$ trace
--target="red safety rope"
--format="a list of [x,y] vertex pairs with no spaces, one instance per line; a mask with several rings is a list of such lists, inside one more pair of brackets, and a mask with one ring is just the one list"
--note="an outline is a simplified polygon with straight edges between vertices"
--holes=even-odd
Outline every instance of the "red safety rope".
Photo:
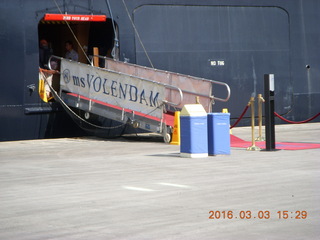
[[247,111],[250,105],[248,104],[245,108],[243,112],[237,120],[230,128],[231,129],[235,127],[240,121],[243,117]]
[[274,112],[275,116],[276,116],[282,120],[288,123],[295,124],[300,124],[309,122],[313,120],[319,116],[320,114],[320,112],[314,116],[306,120],[302,121],[296,121],[298,122],[294,121],[291,121],[287,119],[286,119],[280,115],[278,113]]

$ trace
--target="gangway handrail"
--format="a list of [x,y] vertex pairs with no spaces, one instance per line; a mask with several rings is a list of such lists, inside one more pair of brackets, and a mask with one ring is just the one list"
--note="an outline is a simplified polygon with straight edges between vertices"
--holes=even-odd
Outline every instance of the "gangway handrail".
[[[205,97],[209,97],[210,99],[219,101],[223,102],[227,102],[230,98],[231,94],[231,92],[230,88],[228,84],[220,81],[212,80],[207,79],[193,76],[177,73],[172,72],[164,70],[156,69],[151,68],[143,66],[144,67],[142,68],[151,69],[158,72],[169,73],[170,75],[170,73],[178,75],[182,75],[187,77],[191,77],[195,79],[207,82],[211,82],[209,83],[220,85],[225,87],[227,92],[227,96],[224,98],[217,97],[213,95],[209,96],[202,94],[185,90],[183,90],[181,91],[193,95]],[[96,57],[106,60],[111,60],[119,62],[129,64],[127,65],[142,67],[136,64],[131,63],[127,62],[123,62],[116,60],[113,59],[106,56],[96,55],[90,55],[91,59],[91,65],[93,65],[93,58]]]
[[53,70],[55,69],[52,69],[51,64],[52,57],[53,58],[61,60],[64,58],[58,56],[52,55],[51,55],[48,61],[48,66],[49,70]]
[[[227,90],[227,94],[228,93],[226,98],[220,98],[213,96],[215,95],[210,96],[209,95],[210,99],[221,101],[223,102],[227,102],[229,100],[231,93],[229,85],[225,83],[217,81],[211,81],[209,82],[214,83],[225,86]],[[198,93],[185,90],[182,90],[182,92],[202,97],[209,97],[206,95]],[[205,78],[204,80],[206,80]]]
[[164,88],[169,88],[174,90],[178,90],[180,97],[180,101],[177,103],[169,102],[166,100],[164,100],[164,102],[170,105],[174,106],[178,106],[182,103],[183,99],[183,91],[178,87],[172,85],[164,84],[162,84],[166,87]]
[[231,92],[230,88],[228,84],[223,82],[213,80],[209,81],[215,84],[225,86],[227,90],[227,97],[223,99],[224,98],[220,98],[213,96],[210,97],[214,99],[215,100],[217,100],[222,102],[226,102],[230,99],[231,93]]
[[[167,89],[171,89],[179,92],[179,100],[177,103],[171,102],[167,101],[169,100],[164,99],[163,102],[166,104],[174,106],[178,106],[182,103],[183,99],[183,91],[178,87],[171,85],[155,81],[143,78],[142,78],[138,76],[131,75],[124,73],[121,72],[121,74],[139,79],[143,81],[151,82],[165,87]],[[51,66],[51,62],[52,58],[55,58],[61,60],[65,59],[65,58],[53,55],[49,58],[48,65],[48,66],[50,70],[54,70]],[[119,72],[116,72],[116,71],[104,68],[97,67],[87,64],[90,66],[95,68],[99,68],[101,70],[119,74]],[[73,62],[75,62],[71,60],[67,59],[66,60]]]

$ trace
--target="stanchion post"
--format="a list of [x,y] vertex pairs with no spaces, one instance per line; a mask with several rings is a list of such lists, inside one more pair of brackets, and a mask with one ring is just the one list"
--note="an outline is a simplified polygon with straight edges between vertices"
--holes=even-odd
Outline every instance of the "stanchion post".
[[[222,113],[229,113],[227,108],[223,108],[222,111]],[[230,128],[229,133],[232,134],[232,130],[230,125],[229,128]]]
[[264,77],[264,85],[265,105],[265,127],[266,147],[266,151],[274,151],[275,149],[275,126],[274,105],[274,93],[275,89],[274,78],[274,74],[265,74]]
[[93,63],[95,67],[99,67],[99,56],[98,58],[99,53],[99,49],[98,47],[94,47],[93,50],[93,55],[94,55],[93,59]]
[[265,141],[265,139],[266,138],[262,137],[262,105],[265,101],[263,97],[262,98],[262,94],[258,94],[258,119],[259,131],[259,135],[256,139],[256,141]]
[[254,97],[251,97],[250,101],[251,113],[251,123],[252,139],[252,146],[248,147],[247,150],[249,151],[253,151],[262,150],[257,146],[255,144],[255,116],[254,101],[255,103]]

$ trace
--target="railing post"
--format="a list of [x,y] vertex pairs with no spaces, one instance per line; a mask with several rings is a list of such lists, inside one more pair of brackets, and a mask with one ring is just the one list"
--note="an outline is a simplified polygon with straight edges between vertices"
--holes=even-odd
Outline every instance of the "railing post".
[[93,50],[93,56],[94,54],[93,59],[93,64],[95,67],[99,67],[99,56],[98,58],[99,53],[99,49],[96,47],[94,47]]

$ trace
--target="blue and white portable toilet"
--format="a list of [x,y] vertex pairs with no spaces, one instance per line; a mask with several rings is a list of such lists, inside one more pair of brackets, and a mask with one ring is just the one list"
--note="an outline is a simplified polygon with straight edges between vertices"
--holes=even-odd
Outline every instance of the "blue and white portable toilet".
[[208,116],[208,151],[209,155],[229,155],[230,153],[230,113],[209,113]]
[[208,157],[208,145],[207,122],[207,114],[205,110],[201,104],[187,104],[182,108],[180,115],[180,157],[197,158]]

